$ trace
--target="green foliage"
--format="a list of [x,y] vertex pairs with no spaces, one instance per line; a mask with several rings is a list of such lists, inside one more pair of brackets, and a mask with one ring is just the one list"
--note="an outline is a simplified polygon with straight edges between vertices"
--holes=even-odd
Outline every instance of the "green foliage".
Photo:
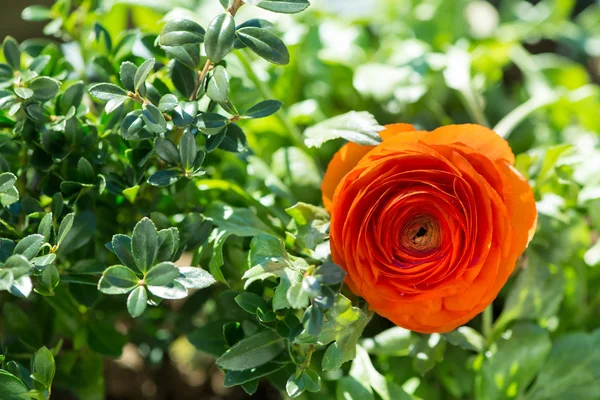
[[[104,398],[103,361],[120,356],[126,343],[136,347],[148,369],[178,360],[178,353],[209,353],[224,372],[224,385],[261,395],[259,383],[267,381],[290,397],[305,399],[596,399],[600,397],[599,242],[598,119],[593,111],[600,105],[597,62],[599,7],[570,1],[500,2],[497,9],[488,2],[439,0],[423,2],[329,0],[310,3],[306,0],[220,0],[152,2],[134,0],[106,2],[57,0],[52,7],[30,6],[21,13],[26,21],[45,22],[44,34],[58,40],[3,38],[0,65],[0,399],[47,399],[65,393],[82,400]],[[376,146],[384,123],[406,122],[428,131],[443,124],[473,122],[490,126],[508,140],[517,156],[516,166],[533,186],[540,214],[537,234],[492,308],[466,325],[446,334],[420,335],[395,326],[375,315],[343,285],[345,272],[332,262],[329,245],[329,214],[321,206],[320,183],[329,159],[344,141]]]

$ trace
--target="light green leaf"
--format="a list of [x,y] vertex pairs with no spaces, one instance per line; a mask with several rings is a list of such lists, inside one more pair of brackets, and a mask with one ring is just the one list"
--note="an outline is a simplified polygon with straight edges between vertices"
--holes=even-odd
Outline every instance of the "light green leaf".
[[150,58],[142,63],[138,68],[135,74],[134,79],[134,88],[136,91],[140,90],[145,83],[150,73],[153,71],[155,63],[155,58]]
[[284,339],[275,332],[270,330],[266,330],[239,342],[230,349],[217,360],[217,365],[223,369],[237,371],[242,371],[258,367],[272,360],[280,354],[284,347]]
[[308,147],[319,147],[327,141],[339,138],[362,145],[369,145],[373,146],[378,144],[382,141],[378,133],[384,129],[369,112],[361,112],[351,111],[349,113],[326,120],[315,125],[305,130],[304,134],[306,138],[305,142]]
[[476,391],[478,399],[485,400],[505,399],[507,397],[517,397],[522,394],[544,364],[552,346],[548,333],[543,329],[533,324],[524,323],[513,326],[496,342],[497,346],[496,351],[490,356],[485,358],[477,379]]
[[0,392],[4,396],[4,400],[22,400],[25,398],[24,395],[28,390],[24,383],[20,379],[6,371],[0,369]]
[[58,230],[56,243],[59,245],[62,243],[67,236],[71,230],[73,226],[75,215],[74,213],[69,213],[62,220]]
[[120,87],[116,85],[108,83],[100,83],[92,86],[89,90],[90,95],[98,100],[107,101],[111,100],[118,97],[127,97],[126,91]]
[[146,289],[142,286],[137,286],[129,295],[127,301],[127,308],[129,313],[133,318],[137,318],[143,313],[147,306],[147,301],[148,299]]
[[29,83],[28,88],[33,91],[33,99],[39,101],[47,101],[53,98],[58,92],[60,87],[60,83],[54,79],[45,76],[41,76],[34,79]]
[[33,234],[24,238],[18,242],[12,254],[19,254],[23,255],[26,259],[31,259],[36,256],[40,249],[44,241],[44,236],[37,234]]
[[307,0],[263,0],[258,2],[257,6],[266,10],[272,11],[272,12],[289,14],[298,13],[304,10],[310,6],[310,2]]
[[166,286],[174,282],[177,277],[179,277],[179,269],[173,263],[169,262],[162,262],[152,267],[145,277],[145,284],[153,286]]
[[260,220],[254,212],[247,208],[238,208],[230,206],[220,202],[214,202],[208,208],[205,213],[207,217],[212,218],[214,224],[222,230],[240,237],[252,237],[264,233],[271,234],[272,230]]
[[217,65],[213,72],[212,79],[209,81],[207,89],[207,94],[210,99],[219,103],[227,101],[229,94],[229,78],[226,70],[223,66]]
[[50,389],[56,370],[54,358],[51,352],[45,347],[43,347],[37,351],[34,357],[33,364],[32,374],[34,379],[45,387]]
[[180,276],[175,280],[182,284],[185,288],[190,289],[203,289],[208,287],[212,285],[216,282],[215,278],[208,272],[200,268],[192,267],[179,267]]

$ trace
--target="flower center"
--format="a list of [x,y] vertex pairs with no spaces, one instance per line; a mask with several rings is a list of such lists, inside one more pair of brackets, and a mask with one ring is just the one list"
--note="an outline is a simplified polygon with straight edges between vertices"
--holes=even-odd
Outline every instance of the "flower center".
[[412,252],[419,252],[417,253],[427,252],[437,249],[441,243],[441,236],[439,226],[436,220],[429,215],[416,215],[409,219],[402,229],[400,240],[403,247]]

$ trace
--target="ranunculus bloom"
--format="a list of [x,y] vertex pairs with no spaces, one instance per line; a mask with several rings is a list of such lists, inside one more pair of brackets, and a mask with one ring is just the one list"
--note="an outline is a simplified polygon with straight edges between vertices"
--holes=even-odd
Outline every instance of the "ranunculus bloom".
[[324,205],[331,213],[330,239],[333,260],[347,271],[346,283],[354,293],[366,299],[374,311],[402,327],[422,333],[447,332],[469,321],[491,303],[507,280],[534,233],[537,216],[532,190],[522,175],[513,167],[514,156],[507,142],[491,130],[478,125],[457,125],[442,127],[431,132],[416,131],[410,124],[389,125],[381,134],[383,142],[373,147],[347,143],[332,159],[322,185]]

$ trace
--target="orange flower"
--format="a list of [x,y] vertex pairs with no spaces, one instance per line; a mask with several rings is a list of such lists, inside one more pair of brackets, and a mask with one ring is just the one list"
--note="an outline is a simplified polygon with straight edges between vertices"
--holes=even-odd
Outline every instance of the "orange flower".
[[518,257],[525,250],[535,231],[537,216],[532,190],[521,174],[513,167],[514,156],[507,142],[491,130],[477,125],[455,125],[443,127],[430,132],[415,130],[410,124],[389,125],[381,134],[383,142],[375,147],[347,143],[332,159],[322,185],[323,201],[332,216],[330,232],[332,259],[347,271],[346,283],[354,293],[368,301],[372,309],[401,327],[422,333],[447,332],[467,322],[487,307],[495,298],[513,270]]

